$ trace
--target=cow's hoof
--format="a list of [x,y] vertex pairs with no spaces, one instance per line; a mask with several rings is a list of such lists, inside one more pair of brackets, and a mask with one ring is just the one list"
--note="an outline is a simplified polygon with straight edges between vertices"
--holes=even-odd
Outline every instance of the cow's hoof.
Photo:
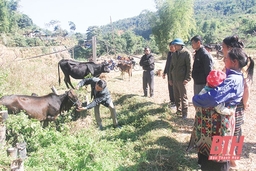
[[101,124],[99,127],[100,132],[101,131],[103,131],[103,126]]
[[120,130],[121,126],[119,125],[114,125],[114,128],[119,128]]

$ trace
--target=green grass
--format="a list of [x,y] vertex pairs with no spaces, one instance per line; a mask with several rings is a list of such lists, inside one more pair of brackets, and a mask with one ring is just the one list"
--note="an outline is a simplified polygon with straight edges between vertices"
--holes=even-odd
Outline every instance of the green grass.
[[[166,104],[161,106],[147,101],[141,97],[133,95],[112,94],[118,113],[118,119],[123,128],[114,130],[108,109],[103,107],[100,107],[105,130],[101,131],[96,128],[95,122],[86,127],[77,127],[76,123],[81,122],[93,112],[89,111],[75,122],[71,118],[67,112],[63,119],[59,116],[57,128],[55,124],[51,123],[49,127],[43,129],[38,121],[28,119],[24,112],[17,115],[9,115],[6,125],[8,129],[7,138],[7,144],[2,151],[19,141],[25,141],[27,144],[28,157],[25,161],[25,169],[28,171],[36,170],[41,171],[73,170],[82,171],[123,171],[168,170],[181,171],[197,169],[196,158],[186,155],[185,150],[188,142],[179,142],[177,138],[172,136],[174,131],[172,122],[176,122],[179,118],[172,117],[171,121]],[[8,167],[8,158],[4,155],[0,155],[0,169]]]

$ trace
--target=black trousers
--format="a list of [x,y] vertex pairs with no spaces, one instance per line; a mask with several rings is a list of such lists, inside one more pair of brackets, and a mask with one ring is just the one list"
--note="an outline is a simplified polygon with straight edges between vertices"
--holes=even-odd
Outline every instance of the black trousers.
[[169,78],[168,81],[168,86],[169,96],[170,102],[176,103],[175,102],[173,89],[173,86],[169,84]]
[[143,86],[144,96],[147,96],[148,94],[148,88],[149,86],[149,90],[150,96],[153,96],[154,94],[154,70],[146,70],[144,71],[143,72]]

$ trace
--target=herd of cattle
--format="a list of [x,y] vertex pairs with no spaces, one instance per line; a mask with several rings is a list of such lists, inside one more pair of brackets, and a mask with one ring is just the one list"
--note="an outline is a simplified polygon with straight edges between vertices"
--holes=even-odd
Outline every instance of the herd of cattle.
[[[63,94],[59,95],[52,93],[44,96],[30,95],[32,96],[24,95],[7,95],[0,98],[0,107],[5,106],[8,110],[8,114],[15,114],[24,111],[30,118],[34,118],[42,122],[43,127],[47,126],[49,121],[54,121],[58,115],[65,111],[69,111],[73,106],[80,107],[82,103],[79,100],[77,96],[72,89],[71,89]],[[59,85],[60,83],[60,73],[59,69],[60,67],[64,75],[64,81],[68,90],[70,85],[74,90],[74,88],[70,80],[70,76],[75,79],[84,79],[87,75],[91,74],[91,76],[96,77],[100,76],[101,73],[109,73],[110,71],[108,62],[103,62],[99,64],[92,62],[80,62],[68,59],[63,59],[58,62],[58,67]],[[122,73],[126,71],[129,75],[129,79],[132,75],[132,66],[133,68],[132,62],[126,59],[121,59],[123,60],[119,60],[118,65]]]

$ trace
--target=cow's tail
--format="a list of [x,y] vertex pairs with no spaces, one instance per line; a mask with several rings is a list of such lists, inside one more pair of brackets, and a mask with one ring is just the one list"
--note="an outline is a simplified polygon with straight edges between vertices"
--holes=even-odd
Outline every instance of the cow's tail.
[[61,82],[60,75],[60,70],[59,72],[60,65],[60,61],[58,64],[58,71],[59,83],[59,87]]

